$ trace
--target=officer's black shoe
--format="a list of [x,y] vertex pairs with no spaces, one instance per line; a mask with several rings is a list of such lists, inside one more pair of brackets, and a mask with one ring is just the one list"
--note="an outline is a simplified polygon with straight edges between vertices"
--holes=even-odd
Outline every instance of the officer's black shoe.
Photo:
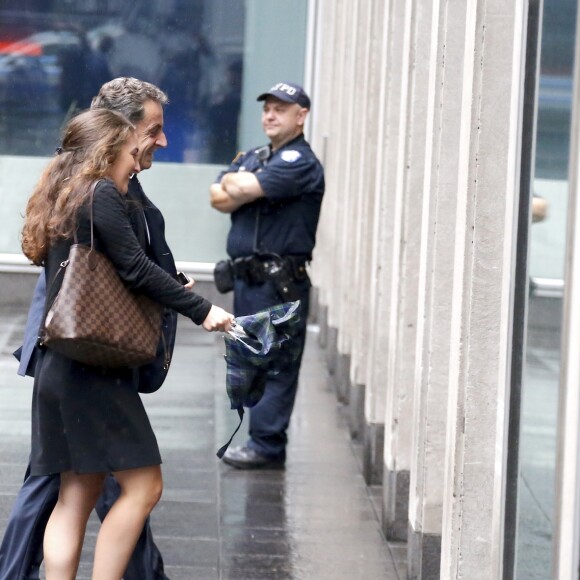
[[228,449],[222,458],[224,462],[238,469],[258,469],[262,468],[269,469],[284,469],[284,461],[270,459],[260,454],[251,448],[243,446]]

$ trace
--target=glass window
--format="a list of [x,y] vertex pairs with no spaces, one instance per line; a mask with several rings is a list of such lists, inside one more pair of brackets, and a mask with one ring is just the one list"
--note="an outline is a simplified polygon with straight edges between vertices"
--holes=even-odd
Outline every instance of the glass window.
[[0,12],[0,155],[50,155],[58,139],[59,129],[75,111],[89,107],[92,98],[104,82],[118,76],[134,76],[153,83],[168,93],[171,102],[166,111],[167,132],[172,135],[167,149],[159,152],[157,161],[227,163],[236,153],[243,65],[244,33],[244,2],[227,2],[228,35],[209,35],[213,21],[224,19],[219,6],[224,3],[209,3],[202,0],[139,0],[135,2],[116,0],[57,0],[52,2],[27,2],[25,10],[10,1]]
[[547,218],[534,225],[531,238],[530,272],[532,277],[555,280],[563,280],[567,197],[572,91],[572,73],[574,48],[576,0],[555,0],[544,3],[538,103],[537,136],[534,193],[546,201]]
[[531,247],[529,268],[532,277],[527,325],[527,343],[522,384],[515,564],[515,578],[519,580],[544,580],[552,577],[552,540],[555,511],[555,477],[557,444],[562,304],[562,284],[566,238],[566,217],[568,198],[568,169],[571,121],[573,61],[576,32],[576,2],[572,0],[555,0],[544,3],[537,119],[535,177],[533,184],[535,214],[530,236]]
[[308,0],[219,0],[3,0],[0,4],[0,220],[5,226],[0,231],[0,253],[20,254],[19,235],[26,201],[48,158],[59,144],[61,127],[74,112],[87,107],[103,82],[117,76],[134,76],[153,83],[168,93],[170,102],[165,109],[165,128],[169,147],[157,151],[155,167],[139,175],[146,191],[164,213],[168,238],[176,259],[191,262],[214,262],[224,257],[229,217],[210,208],[208,190],[220,170],[234,158],[238,150],[263,145],[267,141],[260,127],[260,106],[255,97],[280,80],[302,81],[304,75]]

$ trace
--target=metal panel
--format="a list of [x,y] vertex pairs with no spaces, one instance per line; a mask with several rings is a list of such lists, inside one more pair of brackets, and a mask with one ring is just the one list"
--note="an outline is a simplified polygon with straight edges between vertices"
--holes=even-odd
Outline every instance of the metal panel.
[[[554,536],[553,578],[562,579],[578,578],[580,533],[580,331],[580,301],[578,295],[580,288],[580,236],[575,227],[580,221],[580,205],[578,197],[580,166],[580,40],[576,32],[576,42],[574,76],[574,87],[569,178],[568,223],[565,268],[559,411],[558,420],[559,430],[556,472],[556,513]],[[580,12],[577,18],[577,32],[580,19]]]
[[528,275],[530,211],[534,163],[537,108],[537,91],[539,75],[539,57],[543,0],[530,0],[528,8],[527,37],[522,128],[522,143],[517,248],[513,310],[513,324],[509,424],[507,447],[504,554],[504,562],[503,579],[508,580],[514,577],[517,519],[517,503],[519,472],[519,449],[522,381],[525,353],[528,300]]

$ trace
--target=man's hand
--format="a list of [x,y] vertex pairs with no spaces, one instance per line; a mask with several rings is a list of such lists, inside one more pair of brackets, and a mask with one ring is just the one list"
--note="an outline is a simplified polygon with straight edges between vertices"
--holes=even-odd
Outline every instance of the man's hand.
[[234,320],[234,316],[218,306],[212,305],[212,306],[206,318],[202,324],[203,328],[207,331],[222,331],[226,332],[232,328]]
[[534,223],[542,221],[546,219],[548,212],[548,202],[543,198],[537,195],[533,195],[532,200],[532,220]]

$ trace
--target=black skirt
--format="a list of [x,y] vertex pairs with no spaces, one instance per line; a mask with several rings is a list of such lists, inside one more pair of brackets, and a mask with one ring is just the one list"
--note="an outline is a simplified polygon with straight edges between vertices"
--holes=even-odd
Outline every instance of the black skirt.
[[161,464],[161,459],[157,442],[136,386],[132,370],[126,369],[112,371],[84,365],[47,349],[42,351],[36,366],[32,408],[32,430],[31,475],[46,475],[71,471],[82,473],[112,472]]

